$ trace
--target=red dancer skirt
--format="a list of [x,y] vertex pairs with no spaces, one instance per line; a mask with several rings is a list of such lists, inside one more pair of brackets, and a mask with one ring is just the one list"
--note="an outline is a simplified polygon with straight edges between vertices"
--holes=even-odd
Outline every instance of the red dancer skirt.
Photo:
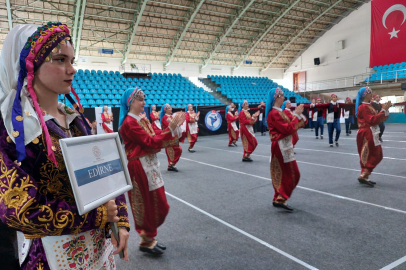
[[271,175],[273,185],[275,192],[273,201],[283,203],[291,197],[293,191],[299,182],[300,178],[300,173],[297,164],[295,160],[287,163],[283,163],[283,158],[278,142],[274,141],[271,145],[271,161],[270,165]]
[[152,191],[149,190],[148,180],[143,168],[139,159],[129,161],[128,165],[129,173],[132,180],[133,188],[128,194],[135,223],[136,230],[142,237],[153,238],[157,235],[157,228],[162,225],[169,211],[169,206],[166,198],[164,186]]

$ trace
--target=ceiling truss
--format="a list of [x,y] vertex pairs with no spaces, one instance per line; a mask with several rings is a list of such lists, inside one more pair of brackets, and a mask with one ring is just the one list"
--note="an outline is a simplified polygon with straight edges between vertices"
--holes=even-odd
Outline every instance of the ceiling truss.
[[[241,67],[256,67],[263,71],[270,68],[287,68],[314,42],[346,16],[371,0],[197,0],[0,0],[1,11],[0,18],[0,49],[9,29],[18,24],[44,24],[50,21],[60,21],[70,25],[76,53],[75,56],[90,56],[120,58],[122,63],[142,61],[161,61],[165,68],[174,63],[189,63],[198,64],[201,70],[210,65],[222,65],[231,67],[235,70]],[[113,55],[100,54],[99,49],[113,49]]]

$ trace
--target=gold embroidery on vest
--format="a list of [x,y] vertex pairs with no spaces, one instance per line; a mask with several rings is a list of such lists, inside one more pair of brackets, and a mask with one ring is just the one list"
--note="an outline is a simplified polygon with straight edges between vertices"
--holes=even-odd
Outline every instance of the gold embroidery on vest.
[[275,156],[273,156],[271,162],[271,174],[272,182],[276,190],[278,191],[281,185],[282,177],[282,170],[278,160]]

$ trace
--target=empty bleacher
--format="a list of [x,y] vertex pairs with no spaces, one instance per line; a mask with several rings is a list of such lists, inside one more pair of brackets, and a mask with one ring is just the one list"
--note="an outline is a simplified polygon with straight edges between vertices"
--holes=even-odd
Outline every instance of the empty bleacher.
[[[166,103],[170,104],[174,107],[183,107],[191,104],[198,106],[218,105],[223,104],[204,89],[196,86],[186,78],[178,74],[164,74],[150,73],[147,79],[125,78],[119,72],[95,70],[83,70],[79,69],[73,80],[73,86],[78,95],[81,100],[82,105],[86,108],[100,107],[105,105],[113,107],[119,107],[121,97],[125,90],[132,87],[139,87],[146,93],[146,106],[150,106],[154,104],[158,106],[162,106]],[[59,99],[64,102],[64,96],[60,95]]]
[[262,101],[266,101],[268,92],[274,88],[280,87],[284,92],[284,96],[288,98],[295,97],[296,103],[303,104],[310,103],[310,101],[296,93],[288,89],[281,86],[269,79],[265,77],[231,76],[227,76],[209,75],[207,77],[213,82],[217,85],[216,91],[219,92],[228,99],[235,103],[242,103],[245,99],[251,104],[258,104]]
[[374,66],[372,70],[375,71],[366,81],[370,81],[371,82],[375,81],[399,79],[406,79],[406,62],[401,62],[403,63],[398,63],[381,66]]

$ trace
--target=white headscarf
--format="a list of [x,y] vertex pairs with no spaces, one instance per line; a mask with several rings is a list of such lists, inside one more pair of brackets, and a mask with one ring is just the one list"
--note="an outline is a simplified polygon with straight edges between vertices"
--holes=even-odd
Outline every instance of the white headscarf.
[[[20,54],[28,39],[41,25],[16,25],[9,33],[4,41],[0,59],[0,111],[9,137],[14,141],[14,137],[11,135],[13,131],[13,127],[11,119],[13,103],[15,98],[17,85],[20,69]],[[25,146],[41,134],[42,130],[39,119],[33,106],[31,103],[27,89],[27,79],[26,77],[21,92],[21,104],[23,112],[24,136]]]

